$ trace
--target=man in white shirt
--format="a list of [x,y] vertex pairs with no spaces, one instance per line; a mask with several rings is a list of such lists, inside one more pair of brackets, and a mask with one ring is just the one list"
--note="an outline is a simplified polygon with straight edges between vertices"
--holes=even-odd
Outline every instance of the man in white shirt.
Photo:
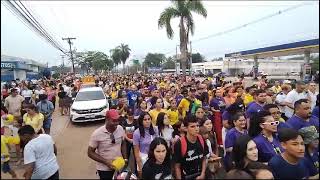
[[32,126],[26,125],[20,128],[18,132],[22,144],[25,144],[24,151],[24,156],[25,172],[23,176],[27,179],[59,179],[59,167],[56,156],[57,150],[53,140],[51,136],[46,134],[36,134]]
[[279,109],[281,113],[281,117],[286,120],[288,119],[285,115],[285,109],[286,105],[285,100],[287,96],[287,95],[292,89],[290,84],[283,84],[281,87],[282,90],[276,97],[275,103],[279,106]]
[[310,95],[311,101],[311,111],[313,110],[316,105],[317,95],[320,93],[316,92],[316,83],[314,82],[310,82],[308,85],[308,94]]
[[22,92],[21,90],[21,95],[25,98],[25,102],[27,103],[31,103],[31,98],[33,93],[32,90],[28,89],[28,87],[26,86],[24,86]]
[[289,92],[286,97],[285,102],[286,107],[285,108],[285,115],[287,118],[291,118],[293,116],[294,112],[294,103],[299,100],[302,99],[309,99],[310,101],[310,95],[307,94],[305,90],[306,90],[306,86],[304,82],[302,81],[297,81],[296,84],[296,88]]

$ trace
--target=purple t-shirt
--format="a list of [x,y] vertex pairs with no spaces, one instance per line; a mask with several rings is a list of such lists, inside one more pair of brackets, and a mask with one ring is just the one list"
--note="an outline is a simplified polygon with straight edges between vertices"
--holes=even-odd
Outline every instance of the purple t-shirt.
[[149,147],[151,143],[154,138],[159,136],[158,129],[157,127],[153,127],[155,132],[154,136],[149,134],[149,129],[145,129],[145,136],[143,137],[140,136],[140,133],[139,128],[134,131],[133,138],[133,145],[138,145],[140,149],[140,152],[143,153],[148,154],[149,148]]
[[222,112],[225,110],[226,106],[226,104],[224,98],[220,97],[216,97],[211,100],[209,105],[211,106],[209,107],[212,107],[217,110],[220,110]]
[[284,151],[279,141],[276,136],[273,136],[273,142],[271,143],[261,134],[260,134],[253,139],[257,146],[258,152],[258,161],[261,162],[269,162],[272,157]]
[[248,108],[246,112],[246,117],[248,118],[252,118],[252,117],[254,114],[263,110],[263,106],[262,106],[255,102],[252,102]]
[[239,132],[236,128],[233,128],[227,132],[225,140],[225,148],[228,148],[233,147],[233,146],[238,138],[239,137],[242,135],[244,135],[248,134],[246,129],[245,131],[244,129],[244,133]]
[[233,123],[231,119],[232,114],[227,111],[224,111],[222,114],[222,119],[223,121],[227,120],[229,125],[232,127],[233,127]]
[[285,122],[292,127],[294,129],[298,130],[302,128],[310,126],[314,126],[318,128],[319,128],[319,119],[317,117],[313,116],[310,118],[308,122],[295,115],[294,115]]

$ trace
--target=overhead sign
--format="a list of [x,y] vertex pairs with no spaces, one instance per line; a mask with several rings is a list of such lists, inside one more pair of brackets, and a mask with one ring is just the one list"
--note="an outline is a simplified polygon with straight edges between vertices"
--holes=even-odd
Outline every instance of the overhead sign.
[[162,67],[149,67],[148,70],[149,73],[158,73],[162,72]]

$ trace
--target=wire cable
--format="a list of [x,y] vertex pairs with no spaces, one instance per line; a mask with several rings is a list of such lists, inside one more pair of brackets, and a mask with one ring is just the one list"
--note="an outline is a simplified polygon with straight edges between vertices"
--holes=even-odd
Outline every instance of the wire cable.
[[244,24],[231,28],[227,30],[223,31],[210,35],[206,36],[207,37],[200,38],[196,40],[192,40],[192,43],[195,43],[204,40],[214,37],[216,37],[222,35],[238,30],[249,26],[250,25],[255,24],[270,18],[283,14],[287,12],[298,8],[306,5],[310,5],[312,3],[307,2],[306,4],[306,2],[293,6],[290,7],[281,11],[281,10],[277,12],[260,18]]

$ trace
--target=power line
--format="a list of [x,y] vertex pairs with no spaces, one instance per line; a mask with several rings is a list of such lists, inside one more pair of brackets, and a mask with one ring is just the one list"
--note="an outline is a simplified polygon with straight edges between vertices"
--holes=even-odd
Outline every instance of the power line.
[[[13,13],[19,19],[23,21],[26,26],[30,29],[34,31],[39,35],[47,40],[51,45],[65,54],[65,53],[61,46],[55,41],[53,39],[45,30],[35,19],[25,7],[23,8],[22,8],[23,4],[20,2],[22,5],[21,7],[17,2],[14,1],[10,2],[12,1],[6,0],[8,1],[3,1],[8,3],[7,4],[7,5],[4,3],[5,7]],[[13,2],[16,4],[16,6],[12,3]],[[19,9],[17,8],[18,6],[19,8]]]
[[[62,47],[58,42],[53,39],[51,35],[47,32],[47,29],[46,31],[37,20],[24,5],[20,0],[18,2],[20,3],[25,10],[24,12],[36,25],[45,35],[56,47],[57,48],[61,51],[63,52],[62,48],[60,47]],[[18,3],[14,1],[17,5],[18,6],[19,6],[22,11],[23,9],[17,4]]]
[[[275,13],[271,14],[267,16],[262,17],[253,21],[237,26],[224,31],[219,32],[205,37],[197,39],[198,40],[192,40],[193,43],[196,43],[200,41],[205,40],[210,38],[219,36],[235,31],[249,26],[250,25],[255,24],[270,18],[274,17],[278,15],[280,15],[284,13],[298,8],[306,5],[310,5],[312,3],[307,2],[306,4],[305,2],[297,5],[295,5],[290,7],[281,11],[281,10]],[[171,54],[175,52],[175,50],[173,50],[166,53],[164,54],[166,55]]]
[[250,25],[258,23],[265,20],[273,17],[276,16],[280,15],[284,13],[298,8],[306,5],[311,3],[304,3],[306,2],[299,4],[288,8],[281,11],[281,10],[277,12],[260,18],[250,22],[234,27],[230,29],[213,34],[202,38],[200,38],[196,40],[192,40],[193,44],[194,43],[204,40],[214,37],[223,35],[240,29],[243,28],[248,27]]

